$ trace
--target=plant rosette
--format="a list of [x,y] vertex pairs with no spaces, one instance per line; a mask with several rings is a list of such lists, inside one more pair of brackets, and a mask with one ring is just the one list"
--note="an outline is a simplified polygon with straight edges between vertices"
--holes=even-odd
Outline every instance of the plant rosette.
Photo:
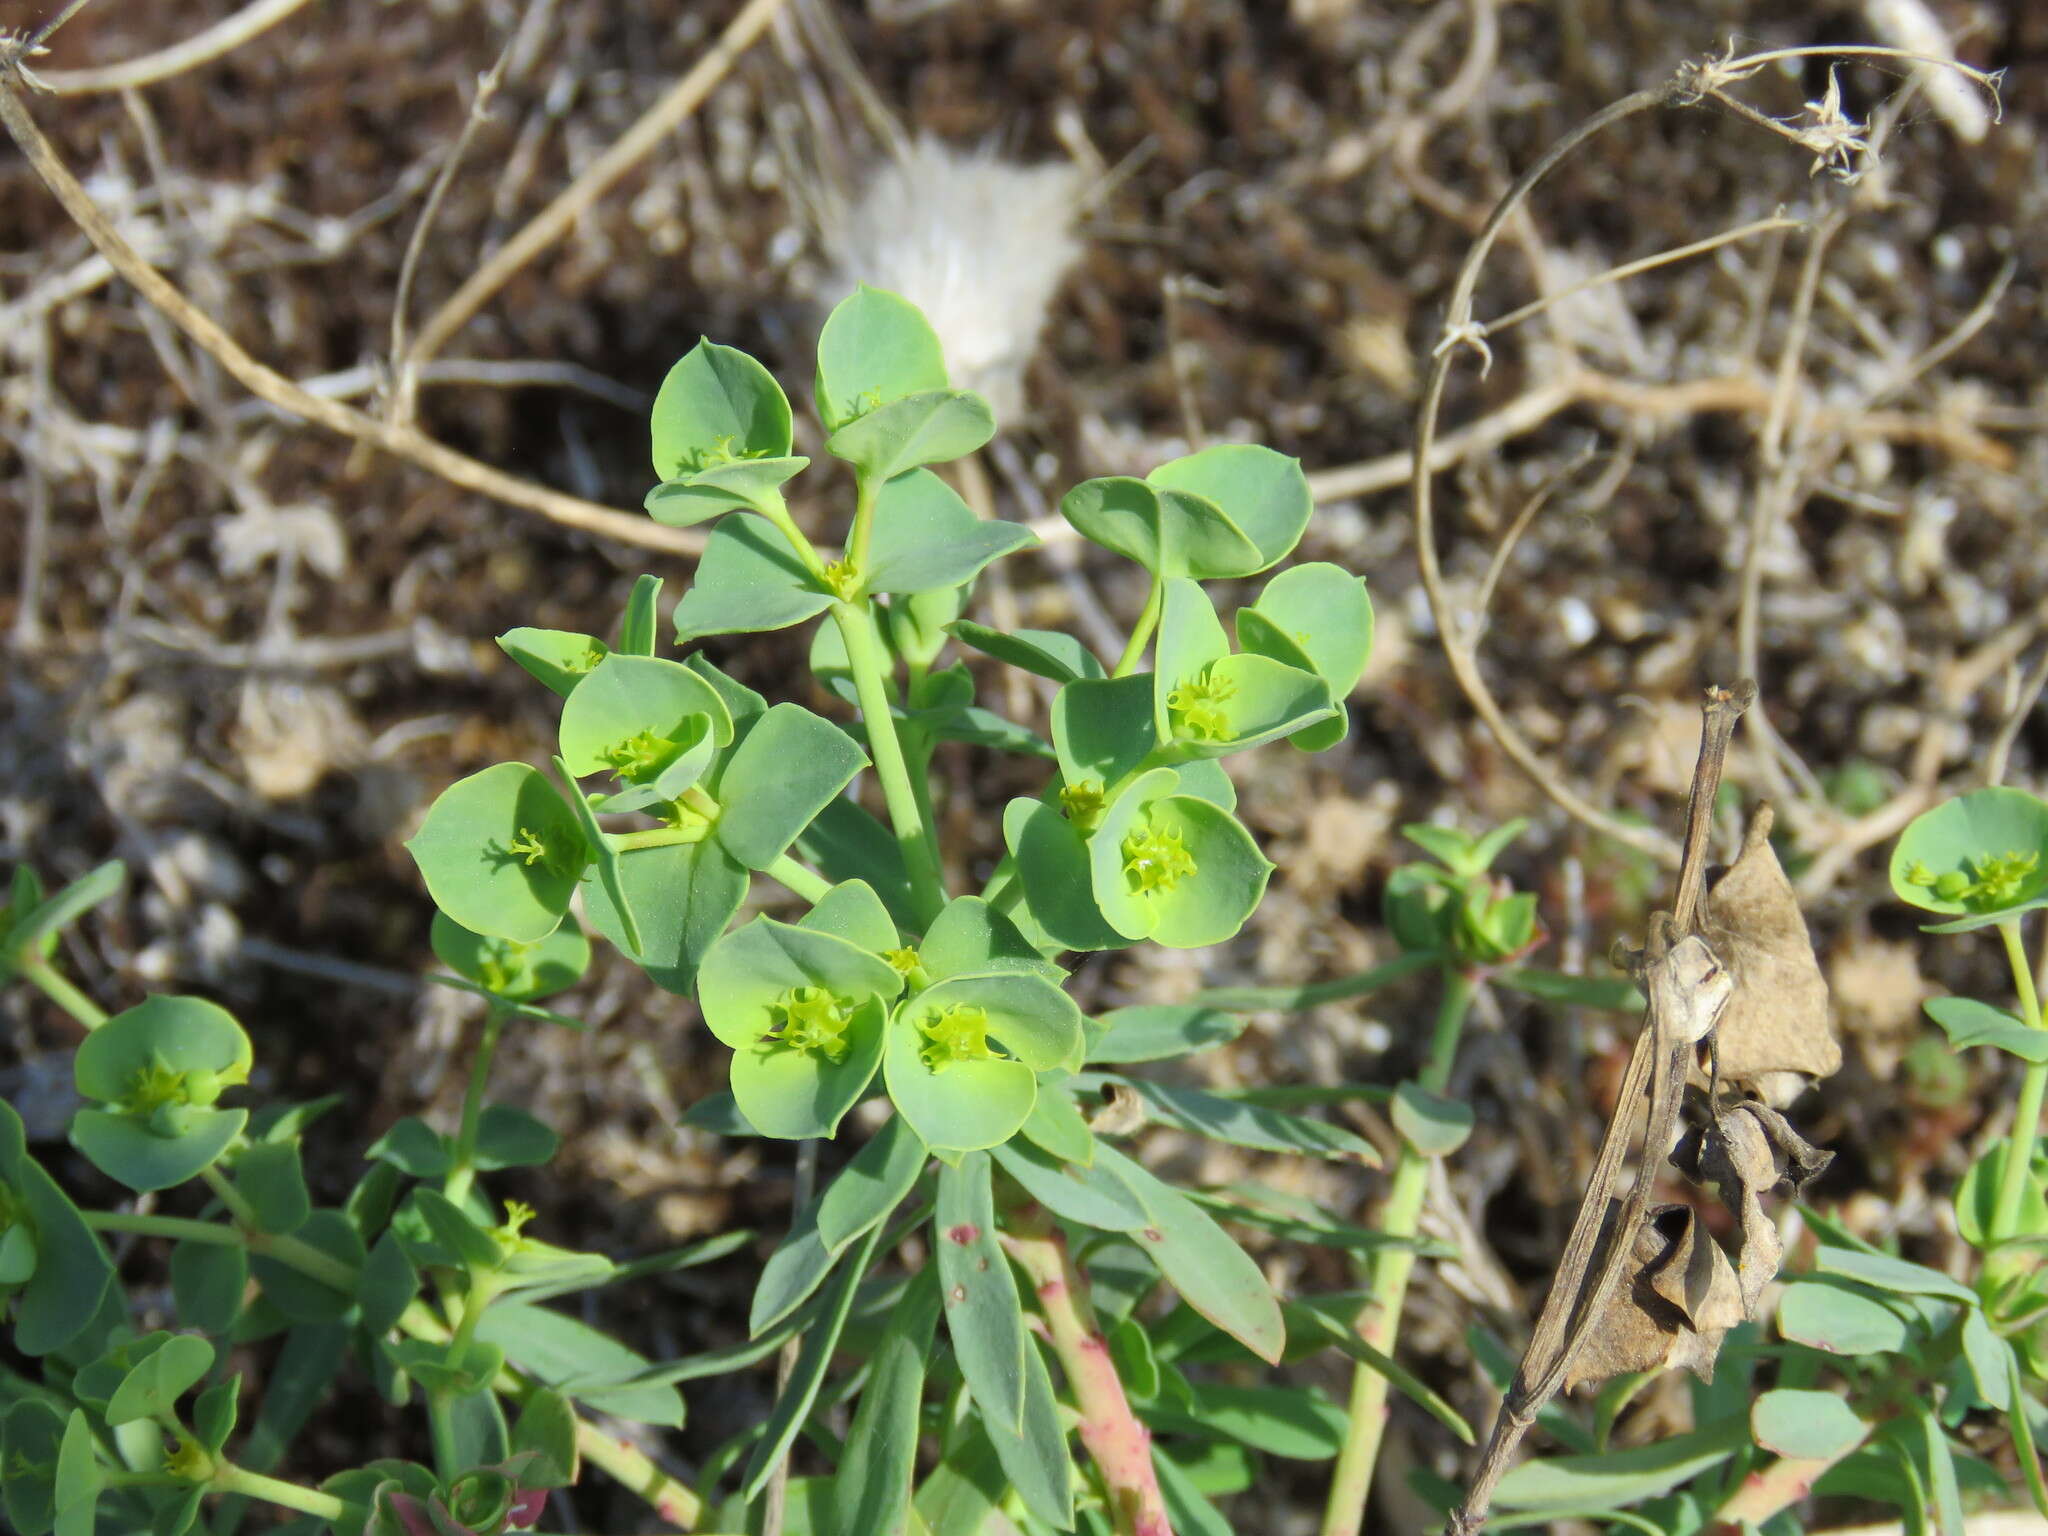
[[248,1112],[216,1107],[221,1091],[247,1082],[252,1059],[250,1042],[236,1019],[216,1005],[194,997],[158,996],[109,1019],[82,1042],[74,1060],[75,1085],[82,1097],[105,1107],[78,1110],[71,1129],[72,1142],[99,1170],[137,1192],[153,1191],[184,1182],[215,1162],[242,1131]]
[[1127,940],[1151,939],[1170,948],[1194,948],[1219,943],[1235,935],[1257,907],[1274,866],[1263,857],[1250,833],[1230,812],[1209,800],[1180,792],[1180,774],[1161,767],[1142,774],[1111,803],[1088,842],[1090,887],[1104,919]]

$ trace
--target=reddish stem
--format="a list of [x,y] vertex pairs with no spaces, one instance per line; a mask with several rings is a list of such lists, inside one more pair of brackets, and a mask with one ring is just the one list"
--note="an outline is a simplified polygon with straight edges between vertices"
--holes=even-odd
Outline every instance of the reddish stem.
[[1069,1259],[1065,1238],[1042,1208],[1031,1204],[1009,1212],[1001,1239],[1007,1252],[1033,1282],[1039,1307],[1080,1414],[1079,1435],[1107,1486],[1117,1536],[1173,1536],[1152,1460],[1150,1430],[1133,1415],[1104,1336],[1097,1325],[1085,1281]]

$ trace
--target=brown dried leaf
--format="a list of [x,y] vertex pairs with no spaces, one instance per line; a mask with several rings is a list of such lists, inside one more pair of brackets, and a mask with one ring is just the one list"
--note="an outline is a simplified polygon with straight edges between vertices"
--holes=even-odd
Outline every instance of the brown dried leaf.
[[1760,805],[1751,821],[1740,857],[1709,890],[1702,922],[1704,935],[1736,981],[1736,990],[1715,1031],[1721,1080],[1755,1088],[1767,1099],[1786,1103],[1812,1079],[1830,1075],[1841,1067],[1841,1050],[1831,1025],[1828,993],[1799,904],[1768,840],[1773,818],[1769,805]]
[[1710,1381],[1722,1337],[1744,1314],[1738,1279],[1727,1258],[1705,1233],[1691,1207],[1668,1204],[1650,1211],[1633,1239],[1629,1267],[1601,1309],[1566,1375],[1565,1390],[1629,1372],[1684,1366]]
[[1747,1101],[1729,1106],[1715,1122],[1690,1131],[1671,1160],[1688,1177],[1714,1188],[1741,1225],[1742,1239],[1735,1270],[1743,1316],[1754,1317],[1762,1292],[1782,1264],[1783,1247],[1775,1226],[1764,1209],[1763,1196],[1784,1188],[1796,1197],[1832,1160],[1832,1155],[1809,1145],[1780,1113],[1763,1103]]

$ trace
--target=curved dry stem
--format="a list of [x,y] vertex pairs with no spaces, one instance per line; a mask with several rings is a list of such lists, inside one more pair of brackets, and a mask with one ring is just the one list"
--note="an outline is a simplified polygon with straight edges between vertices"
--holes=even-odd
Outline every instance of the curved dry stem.
[[565,235],[577,219],[689,117],[730,70],[740,54],[757,39],[788,0],[749,0],[711,47],[681,79],[543,209],[498,250],[421,325],[409,357],[415,365],[435,356],[453,335],[526,264]]
[[208,63],[254,39],[304,7],[308,0],[255,0],[252,4],[177,44],[121,63],[88,68],[36,72],[42,85],[57,94],[83,94],[129,89],[157,83]]
[[13,81],[0,76],[0,120],[39,176],[109,264],[151,304],[252,394],[291,415],[413,463],[461,487],[544,516],[557,523],[636,546],[691,558],[702,552],[705,537],[700,530],[667,528],[644,517],[536,485],[451,449],[412,428],[384,422],[331,399],[323,399],[255,359],[133,248],[69,171],[25,107]]
[[[1424,586],[1454,677],[1505,752],[1555,804],[1582,824],[1651,856],[1668,867],[1677,867],[1680,851],[1668,836],[1620,821],[1584,799],[1548,766],[1505,716],[1478,668],[1475,646],[1450,600],[1436,552],[1432,472],[1438,419],[1455,345],[1439,345],[1433,356],[1418,411],[1411,483],[1416,546]],[[1449,303],[1444,332],[1445,342],[1452,342],[1470,331],[1472,296],[1485,261],[1502,230],[1538,184],[1582,144],[1620,121],[1670,103],[1679,91],[1674,81],[1619,100],[1584,121],[1554,145],[1523,174],[1495,207],[1462,266]]]

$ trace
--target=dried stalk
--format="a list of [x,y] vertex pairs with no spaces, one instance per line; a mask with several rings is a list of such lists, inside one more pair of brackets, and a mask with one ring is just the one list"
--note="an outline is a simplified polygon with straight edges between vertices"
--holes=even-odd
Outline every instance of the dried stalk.
[[[1539,1410],[1560,1389],[1626,1265],[1655,1183],[1656,1169],[1671,1146],[1688,1071],[1733,995],[1733,982],[1697,930],[1714,805],[1729,740],[1737,719],[1755,698],[1754,684],[1746,681],[1732,690],[1709,687],[1703,709],[1702,744],[1689,799],[1683,857],[1672,913],[1653,916],[1645,949],[1634,961],[1648,999],[1645,1020],[1549,1293],[1463,1502],[1447,1524],[1448,1536],[1472,1536],[1484,1522],[1494,1489]],[[1638,1167],[1617,1213],[1618,1185],[1639,1118],[1643,1129]]]

